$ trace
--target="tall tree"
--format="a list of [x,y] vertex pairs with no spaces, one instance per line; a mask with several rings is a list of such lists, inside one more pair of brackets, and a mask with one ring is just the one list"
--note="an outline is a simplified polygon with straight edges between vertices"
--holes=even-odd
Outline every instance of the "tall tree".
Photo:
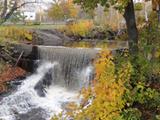
[[63,10],[60,6],[59,4],[55,3],[54,4],[53,3],[51,7],[48,11],[48,16],[54,20],[60,20],[64,18],[64,14]]
[[55,20],[61,20],[67,18],[73,18],[77,17],[78,11],[74,4],[73,4],[72,0],[54,0],[53,4],[52,4],[51,8],[49,8],[48,12],[49,18],[50,16],[53,20],[57,19]]
[[114,7],[124,13],[123,14],[123,15],[126,21],[127,31],[128,31],[129,47],[129,51],[131,55],[136,55],[138,51],[138,31],[136,25],[135,14],[133,0],[74,0],[74,2],[79,4],[84,8],[87,10],[96,8],[99,4],[107,8],[111,7],[109,6],[114,6]]
[[15,11],[24,6],[27,4],[36,3],[36,0],[29,0],[31,1],[27,0],[29,1],[25,0],[2,0],[1,2],[2,6],[0,6],[0,24],[2,24],[8,20],[14,13]]

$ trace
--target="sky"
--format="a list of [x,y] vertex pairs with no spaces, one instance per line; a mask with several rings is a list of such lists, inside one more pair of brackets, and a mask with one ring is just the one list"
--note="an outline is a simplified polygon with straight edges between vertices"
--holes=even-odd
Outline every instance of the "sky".
[[[39,2],[43,2],[39,4],[29,4],[25,6],[25,10],[28,11],[39,11],[39,9],[43,10],[47,10],[50,6],[53,1],[54,0],[36,0]],[[34,0],[32,0],[25,0],[29,2],[32,1]]]

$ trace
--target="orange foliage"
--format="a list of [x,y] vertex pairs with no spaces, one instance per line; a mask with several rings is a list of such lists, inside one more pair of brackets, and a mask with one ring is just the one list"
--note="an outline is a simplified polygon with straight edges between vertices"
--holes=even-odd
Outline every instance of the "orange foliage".
[[16,79],[18,77],[23,76],[27,73],[25,71],[18,67],[14,67],[13,69],[13,67],[8,65],[4,70],[4,73],[3,71],[1,75],[0,73],[0,93],[6,91],[7,89],[7,87],[5,85],[6,82]]

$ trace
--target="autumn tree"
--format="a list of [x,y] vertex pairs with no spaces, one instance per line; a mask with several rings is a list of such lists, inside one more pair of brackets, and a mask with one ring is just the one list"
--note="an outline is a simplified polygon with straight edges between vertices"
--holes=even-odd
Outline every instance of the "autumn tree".
[[54,20],[61,20],[67,18],[73,18],[77,17],[78,12],[75,6],[72,1],[73,0],[66,0],[68,1],[62,0],[54,0],[54,1],[51,7],[48,11],[48,13],[49,17],[50,17]]
[[96,8],[99,4],[105,7],[105,8],[109,8],[111,6],[115,7],[117,9],[121,12],[122,12],[124,17],[126,21],[127,31],[128,31],[129,43],[129,50],[132,55],[136,55],[138,51],[138,31],[136,25],[135,14],[133,0],[74,0],[74,2],[79,4],[84,8],[87,10]]
[[0,24],[2,24],[8,20],[18,9],[26,5],[27,4],[35,3],[38,1],[36,0],[29,0],[31,1],[27,0],[29,1],[25,0],[2,0],[0,3],[1,3],[0,10]]
[[48,16],[52,18],[54,20],[60,20],[64,18],[64,14],[63,10],[59,5],[54,3],[50,9],[48,11]]

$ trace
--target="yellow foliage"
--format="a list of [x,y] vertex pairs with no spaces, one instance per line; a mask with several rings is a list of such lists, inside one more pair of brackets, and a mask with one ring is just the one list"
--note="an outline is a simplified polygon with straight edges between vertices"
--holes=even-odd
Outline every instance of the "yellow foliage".
[[93,99],[92,104],[85,109],[84,109],[82,105],[82,112],[78,113],[75,117],[76,120],[87,120],[85,119],[94,120],[112,120],[117,118],[120,117],[120,113],[125,104],[125,101],[123,100],[123,96],[126,90],[125,86],[124,85],[130,78],[131,69],[131,65],[128,63],[127,63],[123,66],[119,70],[117,74],[115,74],[115,66],[112,60],[113,60],[113,58],[110,53],[109,51],[102,51],[100,55],[100,60],[99,58],[96,62],[95,60],[96,76],[94,84],[94,87],[87,90],[83,91],[83,95],[87,102],[87,100],[92,97],[91,96],[92,94]]
[[78,8],[74,5],[73,1],[68,0],[70,1],[68,1],[60,0],[58,1],[53,4],[52,5],[48,12],[49,17],[50,17],[54,20],[60,20],[68,18],[76,18],[78,14]]
[[76,22],[72,24],[67,25],[64,29],[66,32],[66,34],[71,35],[75,35],[84,36],[88,35],[91,30],[93,27],[93,22],[89,20],[82,20],[78,22]]
[[68,8],[68,9],[70,13],[70,17],[75,18],[76,18],[78,14],[78,10],[77,9],[73,3],[73,0],[68,0],[68,6],[67,4]]
[[[130,80],[131,70],[131,63],[127,62],[120,66],[120,67],[117,72],[115,66],[113,62],[113,58],[110,52],[105,50],[99,54],[99,58],[95,61],[95,69],[96,75],[91,87],[83,89],[82,88],[81,95],[82,93],[84,99],[82,101],[81,105],[75,111],[75,105],[73,111],[68,113],[68,118],[70,117],[74,119],[75,120],[117,120],[121,118],[120,114],[125,106],[126,102],[123,98],[123,96],[127,90],[124,84]],[[65,120],[60,117],[58,119],[61,120]],[[92,101],[91,104],[88,104],[89,101]],[[57,120],[56,119],[52,119],[55,120]]]
[[1,27],[0,30],[0,35],[1,39],[6,39],[18,41],[16,40],[24,40],[24,39],[28,40],[32,40],[32,35],[29,31],[25,29],[12,26],[8,26],[6,27]]

